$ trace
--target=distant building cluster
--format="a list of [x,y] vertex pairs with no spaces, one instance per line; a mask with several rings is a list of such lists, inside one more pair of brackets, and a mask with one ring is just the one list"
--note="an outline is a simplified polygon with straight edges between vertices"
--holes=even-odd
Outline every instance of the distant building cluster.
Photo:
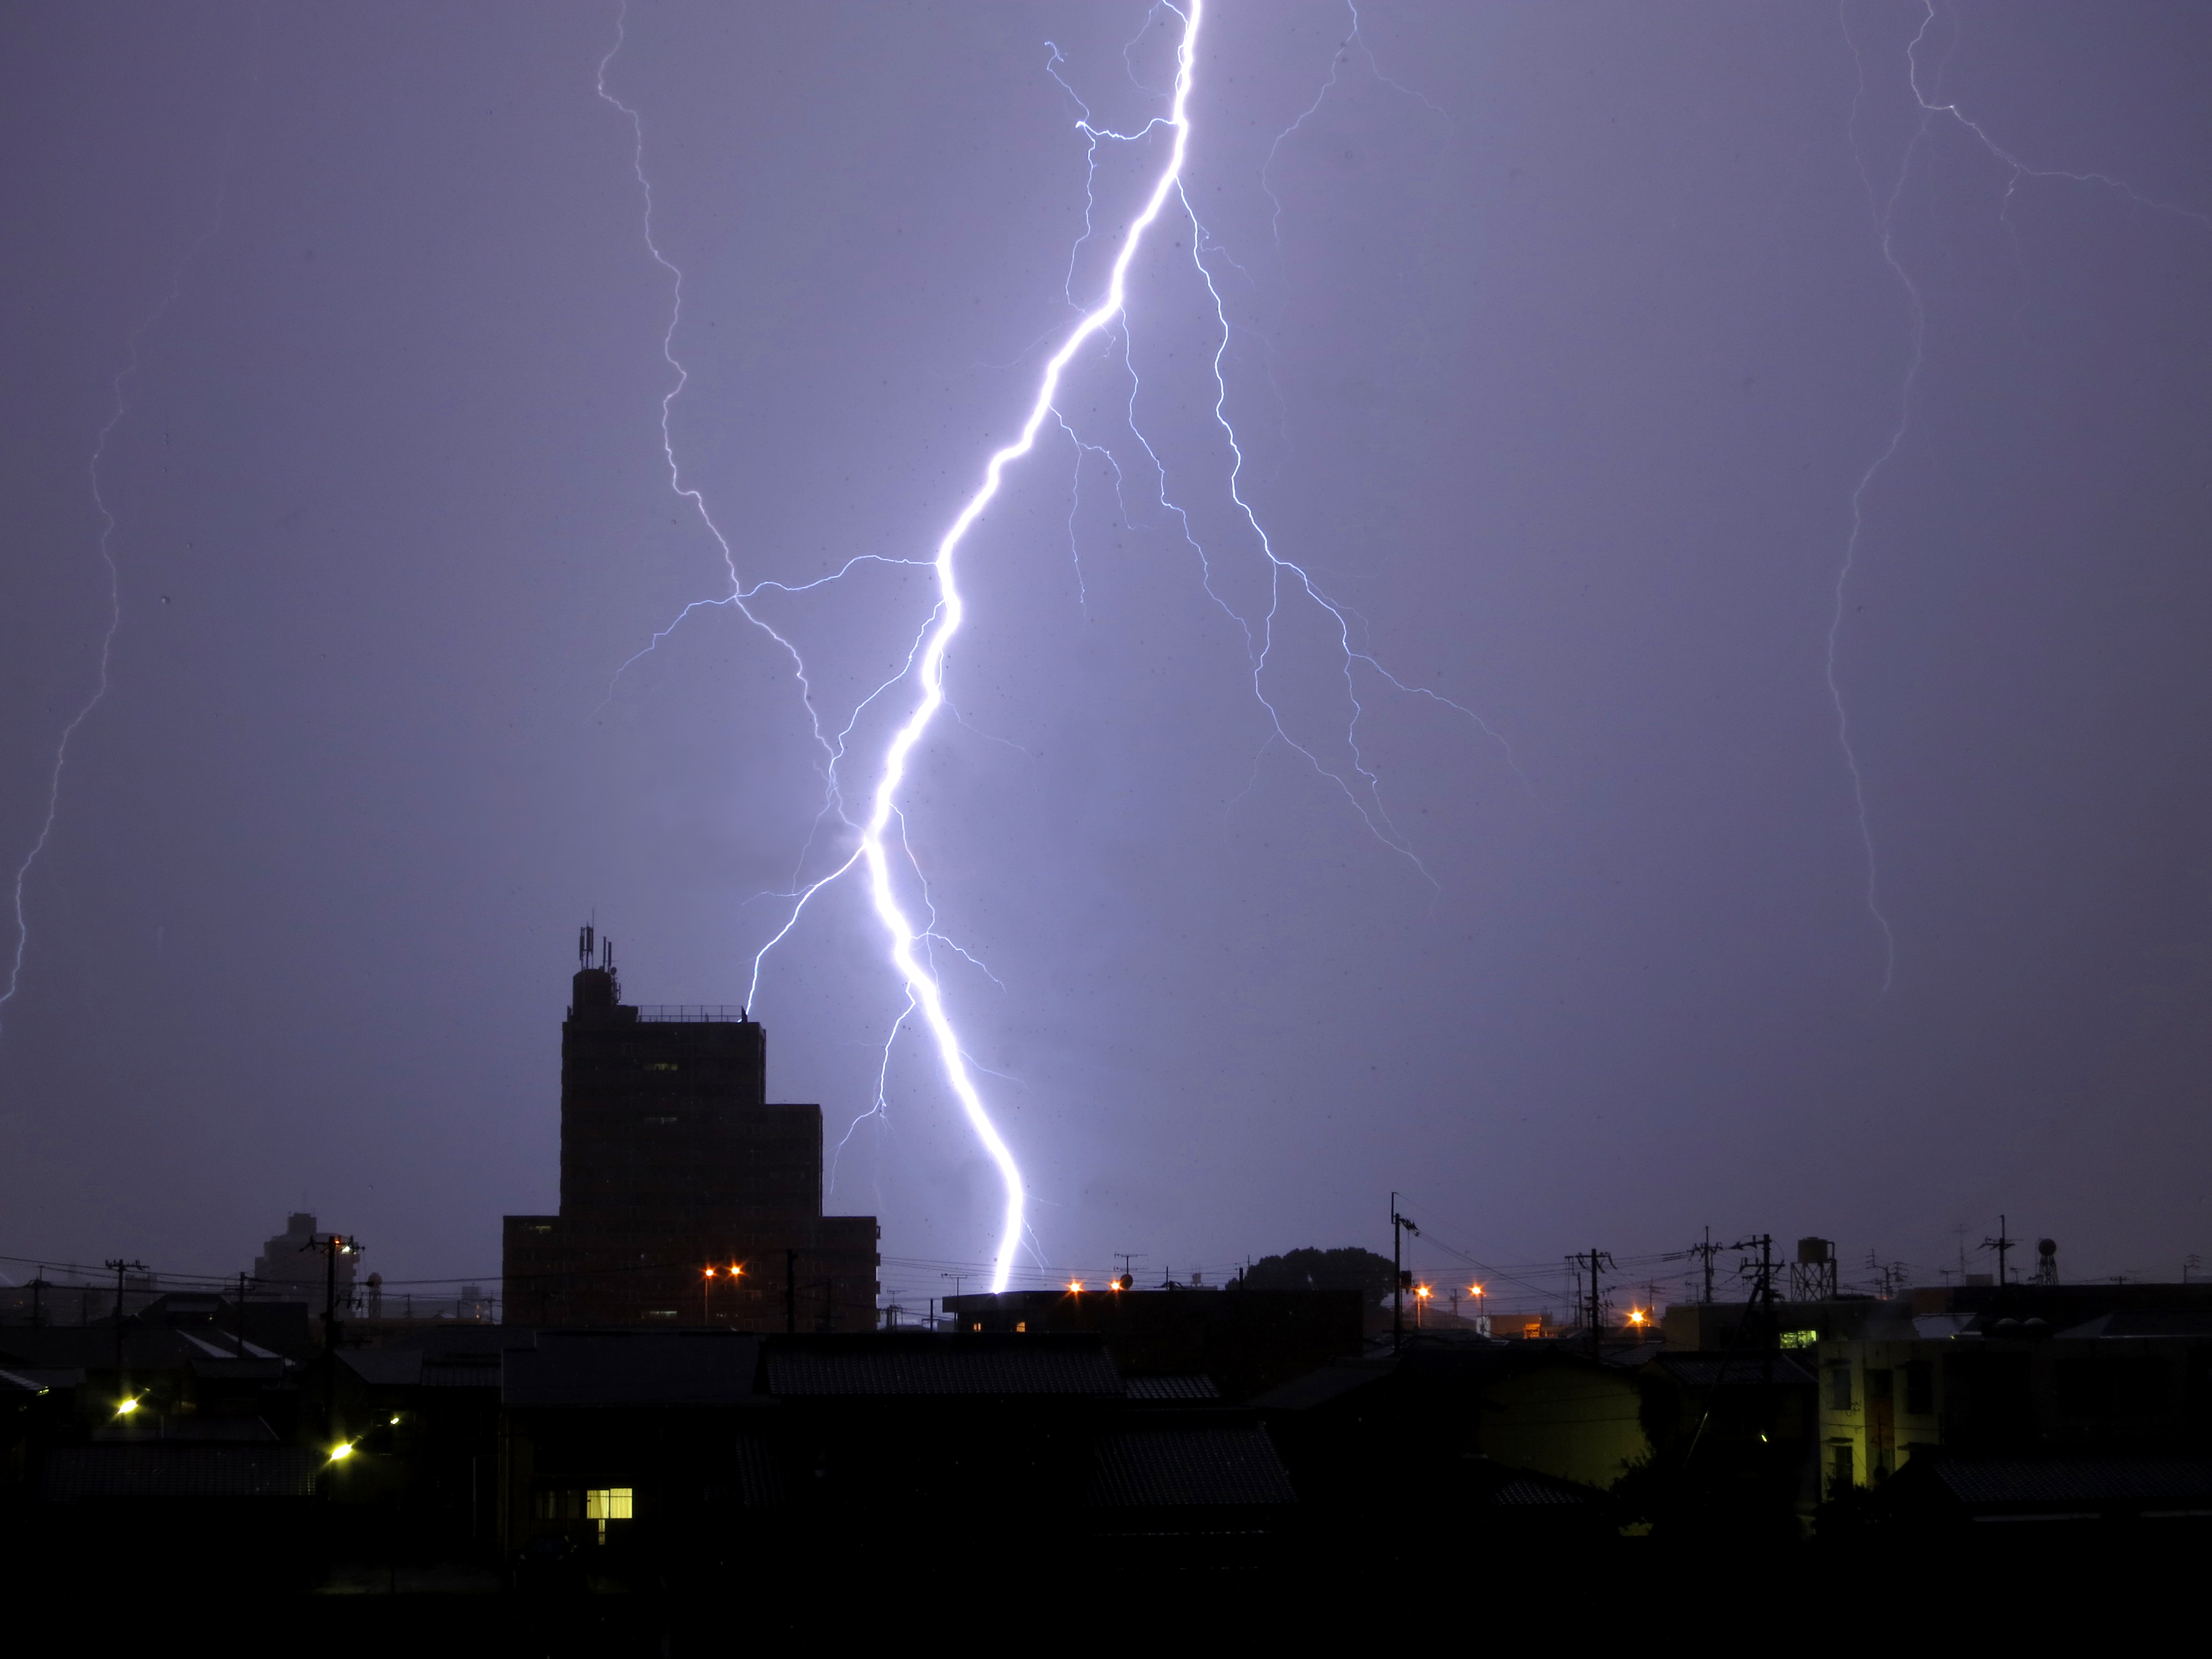
[[767,1102],[764,1032],[739,1011],[648,1011],[622,1003],[611,957],[586,939],[562,1036],[562,1202],[556,1214],[507,1218],[504,1314],[482,1290],[356,1281],[357,1245],[296,1212],[234,1285],[166,1285],[133,1262],[0,1293],[0,1498],[14,1558],[27,1572],[130,1557],[137,1574],[255,1571],[295,1588],[664,1596],[777,1583],[832,1590],[865,1541],[893,1538],[908,1569],[945,1574],[1080,1570],[1302,1587],[1319,1565],[1385,1582],[1514,1550],[1626,1560],[1650,1543],[1924,1550],[2033,1521],[2040,1538],[2169,1537],[2200,1550],[2212,1528],[2212,1284],[2062,1284],[2047,1243],[2032,1273],[1857,1294],[1841,1286],[1826,1241],[1805,1240],[1785,1266],[1765,1237],[1746,1292],[1607,1316],[1593,1251],[1581,1319],[1437,1311],[1393,1260],[1352,1249],[1272,1257],[1246,1280],[951,1296],[932,1329],[878,1328],[875,1219],[823,1215],[820,1110]]

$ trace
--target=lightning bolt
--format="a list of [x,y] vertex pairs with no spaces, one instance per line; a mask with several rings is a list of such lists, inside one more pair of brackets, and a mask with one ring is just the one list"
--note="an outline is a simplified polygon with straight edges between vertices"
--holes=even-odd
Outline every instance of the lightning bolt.
[[258,15],[247,94],[234,107],[219,166],[215,198],[207,219],[173,264],[162,295],[126,336],[122,362],[110,380],[108,411],[97,430],[86,467],[88,491],[101,526],[95,544],[105,588],[106,617],[95,657],[94,685],[58,733],[38,833],[12,874],[9,901],[15,936],[4,986],[0,988],[0,1008],[11,1002],[20,988],[28,946],[27,886],[32,872],[51,843],[60,815],[65,776],[76,738],[111,690],[113,651],[122,617],[121,573],[113,543],[120,525],[106,496],[102,470],[112,440],[130,412],[131,388],[139,377],[142,344],[179,301],[191,265],[223,223],[238,141],[261,76],[265,15]]
[[945,1003],[938,979],[916,950],[924,940],[895,888],[886,838],[912,752],[945,703],[944,678],[945,655],[965,619],[965,606],[957,581],[956,556],[969,532],[999,493],[1007,467],[1030,453],[1053,407],[1064,372],[1079,350],[1123,313],[1128,270],[1146,235],[1178,187],[1190,139],[1189,104],[1206,0],[1188,0],[1170,116],[1163,123],[1171,134],[1169,156],[1142,207],[1123,233],[1103,299],[1077,322],[1044,365],[1029,412],[1015,439],[989,456],[981,483],[940,538],[934,556],[939,601],[921,640],[914,674],[921,695],[883,752],[856,854],[865,862],[870,900],[884,931],[892,960],[933,1042],[946,1082],[1002,1179],[1005,1194],[1001,1228],[993,1261],[992,1289],[1004,1290],[1024,1235],[1026,1199],[1021,1171],[984,1103]]
[[1848,3],[1839,0],[1838,19],[1856,67],[1856,82],[1845,132],[1863,185],[1881,255],[1905,295],[1908,310],[1908,348],[1894,422],[1850,492],[1849,526],[1834,579],[1824,668],[1839,747],[1850,777],[1865,870],[1863,902],[1882,939],[1883,969],[1877,1000],[1893,988],[1897,966],[1896,933],[1881,902],[1879,863],[1866,780],[1854,739],[1839,668],[1839,652],[1849,588],[1864,542],[1867,495],[1896,458],[1909,432],[1917,386],[1925,355],[1928,315],[1924,297],[1895,245],[1895,215],[1920,152],[1928,146],[1938,118],[1945,118],[2008,170],[1998,215],[2010,231],[2013,200],[2024,179],[2045,179],[2106,187],[2142,208],[2168,213],[2212,229],[2212,216],[2151,197],[2122,179],[2103,172],[2032,167],[1996,140],[1984,125],[1966,115],[1956,102],[1938,102],[1923,85],[1920,55],[1939,16],[1935,0],[1923,0],[1923,16],[1905,52],[1906,80],[1919,115],[1893,181],[1886,193],[1876,185],[1858,138],[1859,113],[1867,89],[1865,58],[1850,29]]
[[[1088,441],[1058,404],[1064,377],[1086,352],[1103,352],[1127,378],[1127,427],[1155,474],[1157,501],[1195,556],[1204,591],[1241,629],[1255,696],[1268,723],[1260,751],[1279,741],[1340,791],[1378,841],[1437,885],[1383,805],[1380,778],[1360,750],[1361,673],[1455,711],[1504,748],[1504,742],[1468,707],[1392,675],[1365,645],[1365,623],[1327,592],[1307,567],[1281,554],[1243,489],[1245,453],[1230,417],[1226,360],[1232,333],[1213,264],[1241,269],[1200,222],[1184,185],[1203,0],[1180,6],[1162,0],[1147,12],[1147,27],[1164,12],[1182,23],[1168,112],[1126,133],[1099,125],[1060,70],[1066,58],[1048,41],[1046,70],[1073,100],[1086,153],[1085,210],[1062,287],[1074,316],[1041,367],[1027,414],[1012,441],[988,455],[980,480],[926,560],[853,559],[820,580],[798,586],[743,580],[735,555],[697,490],[684,484],[671,434],[671,410],[689,379],[673,344],[681,318],[683,275],[654,241],[641,116],[607,89],[606,71],[623,45],[623,29],[599,68],[599,94],[629,121],[648,249],[670,277],[672,303],[662,353],[676,377],[661,401],[660,431],[671,483],[714,536],[730,579],[726,592],[689,605],[617,672],[616,678],[701,608],[733,607],[769,635],[793,660],[823,756],[823,803],[797,864],[804,871],[820,831],[834,823],[851,835],[849,848],[827,873],[773,896],[790,908],[754,956],[746,1002],[757,1000],[767,958],[801,924],[818,895],[857,871],[905,1000],[884,1040],[873,1103],[849,1125],[840,1153],[862,1123],[886,1120],[889,1057],[903,1032],[926,1033],[947,1087],[999,1176],[1003,1193],[990,1284],[1004,1290],[1029,1233],[1024,1178],[984,1098],[977,1079],[992,1075],[964,1049],[946,1000],[938,957],[940,947],[999,983],[987,966],[940,930],[927,880],[908,842],[900,800],[913,753],[944,712],[960,719],[945,685],[948,655],[967,618],[957,562],[969,533],[999,495],[1008,469],[1034,453],[1049,421],[1073,447],[1077,498],[1085,463],[1100,457],[1121,498],[1130,473],[1109,445]],[[1143,391],[1126,302],[1129,272],[1147,236],[1171,209],[1190,224],[1193,269],[1209,295],[1218,334],[1210,358],[1212,416],[1230,459],[1224,494],[1261,562],[1268,589],[1264,608],[1243,616],[1213,586],[1214,562],[1170,488],[1169,466],[1142,428],[1138,410]],[[833,732],[817,710],[795,644],[748,607],[761,592],[805,593],[837,581],[868,561],[929,566],[936,600],[894,669]],[[1267,692],[1268,675],[1279,671],[1277,629],[1286,605],[1317,606],[1333,629],[1349,713],[1342,737],[1349,766],[1331,767],[1314,743],[1295,737]],[[1141,206],[1121,230],[1100,297],[1085,307],[1073,297],[1083,247],[1097,235],[1096,186],[1101,145],[1149,142],[1168,147]],[[866,792],[848,798],[844,783],[855,728],[870,708],[912,696],[876,760]],[[1068,544],[1081,603],[1084,574],[1071,500]],[[1351,45],[1364,50],[1353,10]]]
[[[918,926],[894,876],[893,838],[908,868],[915,867],[897,805],[913,751],[948,704],[944,681],[947,654],[966,617],[956,560],[967,535],[999,493],[1007,468],[1033,451],[1067,367],[1079,350],[1122,314],[1129,270],[1145,238],[1176,190],[1189,148],[1189,106],[1205,0],[1187,0],[1170,114],[1147,127],[1170,134],[1169,155],[1144,204],[1123,231],[1103,298],[1081,316],[1043,365],[1035,397],[1016,438],[988,456],[981,483],[939,539],[932,560],[938,599],[900,670],[857,705],[853,718],[834,738],[824,728],[796,645],[748,606],[747,599],[772,584],[744,586],[730,541],[715,523],[701,491],[684,483],[670,428],[672,408],[689,379],[673,346],[681,319],[683,272],[661,251],[653,234],[652,188],[644,167],[642,115],[608,90],[605,72],[626,41],[627,4],[618,15],[616,42],[599,64],[597,93],[629,121],[633,137],[633,168],[644,198],[644,231],[652,258],[668,273],[674,295],[662,352],[676,379],[661,402],[660,428],[672,488],[690,505],[720,550],[731,585],[726,596],[689,605],[637,655],[649,652],[696,609],[732,607],[773,640],[793,660],[824,762],[829,789],[825,807],[856,830],[854,849],[830,873],[794,892],[789,916],[756,955],[749,999],[757,994],[762,963],[798,923],[817,893],[859,868],[894,969],[909,1000],[890,1036],[916,1017],[934,1046],[945,1083],[1000,1176],[1005,1195],[991,1279],[994,1291],[1005,1289],[1025,1232],[1026,1194],[1021,1171],[975,1081],[979,1071],[963,1049],[929,955],[934,944],[949,943],[931,921]],[[848,738],[862,711],[902,684],[920,692],[880,755],[864,813],[855,823],[845,809],[837,776]],[[855,560],[824,580],[834,580],[861,562]]]

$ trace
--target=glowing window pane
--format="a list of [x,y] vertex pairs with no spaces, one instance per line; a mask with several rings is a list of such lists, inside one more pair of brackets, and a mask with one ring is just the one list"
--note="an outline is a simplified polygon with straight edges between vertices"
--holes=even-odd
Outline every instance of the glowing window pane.
[[586,1494],[586,1518],[591,1520],[629,1520],[633,1518],[633,1488],[589,1489]]

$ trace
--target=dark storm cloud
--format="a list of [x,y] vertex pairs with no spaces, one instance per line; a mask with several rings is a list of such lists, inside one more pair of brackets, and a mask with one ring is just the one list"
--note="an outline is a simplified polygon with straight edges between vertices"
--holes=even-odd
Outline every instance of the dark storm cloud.
[[[1245,652],[1129,430],[1119,355],[1085,358],[1061,406],[1091,453],[1051,429],[975,540],[948,722],[918,765],[910,827],[945,927],[998,981],[947,958],[946,981],[1032,1184],[1037,1242],[1054,1263],[1218,1263],[1297,1244],[1370,1241],[1393,1187],[1443,1240],[1508,1258],[1683,1243],[1702,1225],[1819,1233],[1936,1267],[1959,1221],[2060,1236],[2075,1267],[2170,1271],[2199,1227],[2208,1037],[2206,410],[2212,153],[2198,89],[2212,24],[2172,7],[1943,6],[1921,42],[1922,87],[2038,173],[2023,176],[1905,79],[1919,4],[1367,8],[1352,51],[1341,8],[1218,5],[1200,67],[1190,184],[1232,331],[1223,364],[1249,500],[1394,673],[1481,719],[1356,672],[1363,751],[1418,869],[1269,727]],[[210,226],[154,325],[101,465],[123,595],[111,692],[80,732],[52,842],[29,877],[25,980],[0,1016],[5,1250],[230,1269],[295,1204],[366,1237],[386,1274],[491,1272],[497,1215],[552,1202],[556,1022],[569,928],[594,904],[639,1001],[737,1001],[793,883],[834,862],[806,715],[784,654],[726,610],[697,612],[617,682],[615,672],[689,602],[721,592],[721,554],[670,484],[659,425],[671,288],[643,244],[628,124],[593,88],[615,14],[598,6],[21,9],[6,25],[9,548],[0,602],[0,850],[10,866],[38,834],[56,734],[89,691],[106,602],[86,468],[130,339]],[[807,582],[861,553],[924,557],[1028,400],[1084,216],[1085,151],[1047,58],[1109,125],[1158,114],[1170,19],[1131,8],[643,8],[607,81],[641,115],[659,246],[685,275],[672,442],[750,580]],[[1231,606],[1257,614],[1264,567],[1229,497],[1210,368],[1217,325],[1182,227],[1138,261],[1129,315],[1139,417]],[[775,1091],[845,1124],[868,1109],[897,995],[857,894],[829,894],[763,981]],[[915,1047],[842,1153],[833,1207],[881,1211],[887,1255],[975,1261],[988,1249],[993,1179]],[[762,611],[801,645],[832,725],[896,662],[927,598],[922,572],[886,564]],[[1323,767],[1350,778],[1344,677],[1324,617],[1291,604],[1264,688]],[[1891,988],[1825,666],[1836,577],[1861,483],[1863,524],[1836,646],[1896,967]],[[1143,156],[1105,157],[1098,223],[1127,210]]]

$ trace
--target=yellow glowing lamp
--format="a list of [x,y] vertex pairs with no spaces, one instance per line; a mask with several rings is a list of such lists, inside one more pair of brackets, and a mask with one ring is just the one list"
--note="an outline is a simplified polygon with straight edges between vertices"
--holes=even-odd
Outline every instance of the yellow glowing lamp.
[[1416,1286],[1416,1294],[1418,1297],[1424,1299],[1429,1298],[1432,1293],[1431,1287],[1425,1285]]
[[1079,1279],[1073,1279],[1069,1282],[1067,1288],[1072,1292],[1080,1292],[1084,1288],[1082,1281]]
[[329,1461],[334,1463],[338,1462],[351,1455],[355,1449],[351,1442],[344,1442],[333,1447],[329,1455]]
[[740,1276],[744,1270],[742,1266],[738,1264],[732,1264],[727,1270],[729,1276],[734,1277]]
[[125,1416],[138,1410],[141,1401],[135,1397],[125,1399],[118,1402],[116,1412],[118,1416]]

